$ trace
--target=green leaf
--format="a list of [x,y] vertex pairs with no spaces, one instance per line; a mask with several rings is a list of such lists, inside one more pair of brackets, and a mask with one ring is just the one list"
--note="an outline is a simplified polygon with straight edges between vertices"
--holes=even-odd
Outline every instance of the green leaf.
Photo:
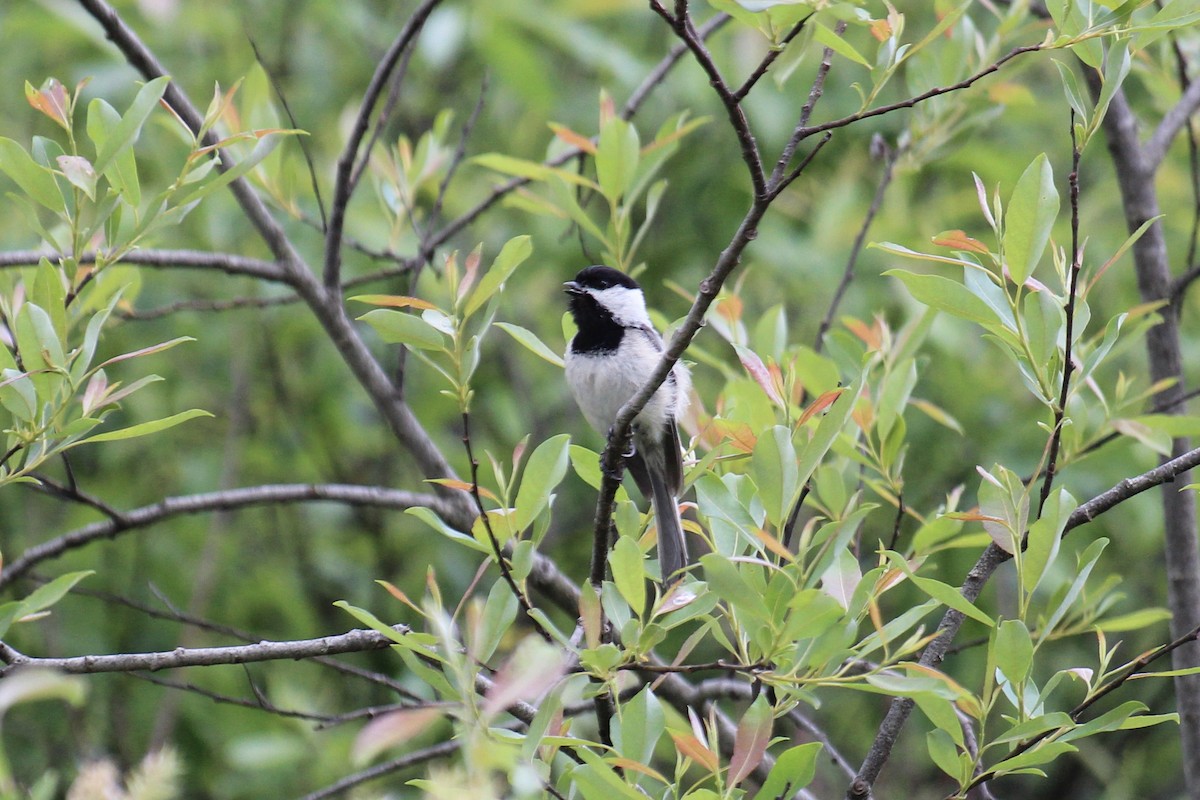
[[750,471],[768,518],[777,528],[783,525],[790,513],[793,499],[799,491],[797,456],[789,428],[777,425],[759,435],[753,453]]
[[94,570],[86,570],[64,574],[39,587],[22,601],[22,614],[33,614],[53,606],[83,579],[93,574]]
[[771,622],[773,618],[760,593],[756,590],[742,577],[734,563],[719,554],[711,553],[700,558],[709,588],[728,604],[734,613],[749,615],[761,622]]
[[926,738],[926,747],[931,759],[938,768],[957,781],[961,780],[961,762],[958,748],[945,729],[939,728],[927,733]]
[[956,317],[987,326],[994,326],[999,320],[996,314],[981,300],[969,291],[963,284],[939,275],[914,273],[904,270],[894,269],[886,271],[884,275],[898,278],[918,302]]
[[29,197],[54,212],[61,213],[65,211],[65,202],[51,170],[33,160],[20,144],[8,138],[0,137],[0,169],[8,175],[21,189]]
[[375,309],[357,318],[371,325],[385,342],[404,345],[415,349],[444,351],[446,347],[444,335],[434,327],[419,317],[405,312],[386,309]]
[[920,577],[912,573],[903,562],[897,558],[893,558],[893,563],[907,573],[911,581],[920,589],[934,599],[948,607],[956,610],[992,628],[995,624],[991,617],[976,607],[963,596],[958,589],[935,579]]
[[[125,148],[115,155],[105,169],[98,170],[135,210],[141,203],[141,195],[135,154],[133,148]],[[102,99],[98,98],[88,103],[87,134],[99,151],[113,137],[120,122],[120,115],[112,106]]]
[[481,663],[489,662],[500,642],[515,620],[518,612],[518,600],[505,581],[496,581],[489,592],[477,629],[478,633],[472,642],[471,653],[472,657]]
[[848,41],[821,23],[817,22],[812,27],[814,40],[823,46],[844,57],[869,69],[871,65]]
[[544,343],[531,331],[518,325],[498,321],[495,326],[510,334],[514,339],[536,355],[560,368],[564,366],[563,358]]
[[625,757],[639,763],[647,764],[651,763],[656,745],[665,731],[665,716],[660,702],[648,685],[631,699],[620,706],[619,723],[613,730],[613,743],[617,750]]
[[936,693],[916,693],[912,698],[916,704],[937,729],[945,732],[955,746],[959,748],[965,748],[961,722],[955,710],[954,702]]
[[1094,623],[1093,627],[1108,633],[1143,629],[1171,618],[1171,612],[1164,608],[1147,608],[1122,615],[1100,619]]
[[1090,544],[1078,558],[1078,566],[1075,579],[1055,610],[1043,626],[1040,633],[1039,641],[1045,639],[1062,619],[1081,592],[1086,581],[1108,542],[1107,538],[1100,538]]
[[1023,622],[1018,619],[1003,620],[998,627],[994,643],[995,651],[995,664],[1013,685],[1021,685],[1029,675],[1033,657],[1033,643],[1029,631]]
[[506,174],[538,181],[551,181],[558,177],[572,184],[592,189],[600,188],[593,182],[567,170],[553,168],[540,163],[497,153],[491,153],[474,157],[472,161],[486,168]]
[[405,513],[420,519],[437,532],[459,544],[489,555],[493,554],[490,546],[478,541],[473,537],[454,528],[445,523],[437,514],[427,507],[413,507],[405,510]]
[[88,685],[82,676],[67,675],[45,668],[26,668],[7,676],[0,686],[0,717],[4,716],[10,708],[19,704],[49,699],[57,699],[62,700],[74,706],[82,706]]
[[620,535],[609,556],[614,582],[621,595],[629,605],[634,614],[640,616],[645,606],[646,598],[644,556],[633,537]]
[[162,97],[170,80],[168,76],[161,76],[148,82],[141,87],[127,111],[105,139],[103,144],[97,144],[97,155],[94,165],[96,172],[104,172],[114,158],[133,145],[146,121]]
[[1010,199],[1005,218],[1003,246],[1010,277],[1019,285],[1032,273],[1040,260],[1048,242],[1059,208],[1059,199],[1054,183],[1053,171],[1044,152],[1032,162],[1019,179]]
[[530,457],[523,472],[521,484],[516,497],[515,527],[519,531],[524,530],[539,516],[549,503],[551,494],[565,476],[568,464],[569,435],[559,434],[548,439],[538,446]]
[[191,409],[161,419],[145,422],[125,428],[101,433],[75,443],[71,446],[88,443],[95,443],[122,440],[153,434],[198,417],[213,417],[214,415],[207,411],[199,409]]
[[1052,712],[1041,716],[1035,717],[1013,726],[993,741],[997,744],[1023,741],[1048,731],[1060,728],[1072,728],[1076,724],[1069,714],[1062,712]]
[[489,269],[470,296],[465,308],[464,316],[469,317],[492,297],[512,274],[518,266],[530,256],[533,250],[531,236],[521,235],[511,239],[504,245]]
[[249,155],[206,182],[189,184],[177,195],[172,198],[173,206],[184,207],[218,190],[248,173],[273,152],[282,140],[283,135],[297,133],[299,131],[274,131],[260,137]]
[[635,127],[619,117],[614,117],[606,122],[600,133],[595,159],[596,173],[603,195],[612,203],[616,204],[630,188],[637,170],[640,146],[638,135]]
[[1127,701],[1117,707],[1086,723],[1081,724],[1060,736],[1057,741],[1066,742],[1103,732],[1122,729],[1129,718],[1138,713],[1146,710],[1145,704],[1137,701]]
[[778,757],[761,789],[754,796],[754,800],[773,800],[779,797],[790,797],[811,783],[815,776],[816,760],[823,746],[820,742],[812,742],[791,747]]
[[1026,550],[1020,562],[1023,589],[1027,596],[1032,595],[1057,555],[1062,534],[1070,515],[1078,505],[1071,494],[1064,489],[1061,489],[1048,499],[1041,517],[1030,526]]
[[346,611],[357,620],[370,628],[382,634],[397,643],[404,643],[405,634],[378,619],[375,615],[366,610],[350,604],[343,600],[337,600],[333,605]]

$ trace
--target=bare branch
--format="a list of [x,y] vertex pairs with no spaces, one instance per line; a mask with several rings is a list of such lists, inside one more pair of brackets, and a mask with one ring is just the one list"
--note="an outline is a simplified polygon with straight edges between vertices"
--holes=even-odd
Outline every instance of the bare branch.
[[453,517],[453,505],[439,496],[378,487],[335,484],[282,484],[258,486],[167,498],[157,503],[121,513],[119,518],[94,523],[54,538],[28,549],[10,563],[5,564],[0,577],[0,589],[6,587],[37,564],[100,539],[111,539],[121,533],[145,527],[173,516],[242,508],[257,505],[325,501],[399,509],[421,506],[430,508],[440,515]]
[[[304,640],[278,641],[265,641],[255,644],[224,647],[192,648],[179,648],[169,651],[55,658],[29,657],[0,641],[0,658],[7,666],[0,670],[0,679],[18,669],[36,667],[74,674],[88,674],[142,670],[155,671],[187,667],[241,664],[280,660],[291,660],[384,649],[395,643],[393,639],[378,631],[355,629],[343,634]],[[393,628],[401,634],[409,632],[407,626],[398,625]]]
[[429,16],[441,0],[425,0],[415,10],[380,61],[364,94],[363,100],[344,149],[338,160],[334,192],[325,244],[324,263],[324,279],[326,287],[333,289],[340,283],[341,241],[348,204],[356,186],[355,165],[360,147],[367,130],[372,112],[396,65],[415,40]]
[[981,79],[999,70],[1004,64],[1021,55],[1043,49],[1041,43],[1015,48],[996,61],[963,80],[944,87],[936,87],[904,100],[862,111],[828,122],[797,129],[794,136],[798,142],[815,134],[841,128],[865,119],[888,114],[897,110],[913,107],[929,99],[968,88]]
[[323,800],[343,793],[365,782],[436,759],[451,756],[460,749],[461,741],[451,740],[428,747],[371,767],[345,777],[325,788],[304,796],[301,800]]
[[[243,275],[274,282],[288,282],[288,277],[277,263],[234,254],[192,250],[174,250],[143,249],[132,251],[121,258],[121,263],[157,268],[209,269],[232,275]],[[67,256],[44,250],[0,251],[0,269],[36,265],[44,257],[55,263]],[[78,256],[78,262],[82,264],[95,264],[97,254],[93,250]]]
[[676,3],[676,15],[672,16],[658,0],[650,0],[651,9],[667,22],[680,40],[689,48],[698,64],[708,77],[711,85],[723,104],[731,126],[738,140],[743,160],[749,171],[755,197],[761,197],[766,192],[766,180],[759,150],[740,100],[729,87],[716,65],[711,53],[705,45],[687,12],[686,3]]
[[892,148],[880,139],[884,166],[871,204],[855,237],[841,278],[819,327],[814,342],[814,350],[820,354],[823,348],[825,336],[831,326],[839,306],[854,276],[855,266],[870,227],[882,204],[884,196],[893,176],[895,163],[901,152],[900,148]]
[[[780,41],[779,43],[772,46],[766,55],[755,69],[732,95],[737,102],[741,102],[770,68],[790,43],[803,29],[811,14],[798,21]],[[838,25],[845,25],[842,21]]]
[[1179,100],[1163,117],[1158,126],[1142,148],[1144,163],[1149,170],[1156,171],[1163,160],[1175,138],[1188,122],[1189,118],[1200,108],[1200,81],[1194,81],[1188,85]]

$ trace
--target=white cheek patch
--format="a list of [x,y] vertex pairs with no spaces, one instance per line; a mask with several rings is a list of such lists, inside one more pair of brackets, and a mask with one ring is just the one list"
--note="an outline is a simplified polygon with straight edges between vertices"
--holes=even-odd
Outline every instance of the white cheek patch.
[[641,291],[621,286],[615,286],[591,292],[600,305],[609,311],[617,322],[624,325],[646,325],[650,323],[645,305],[644,297]]

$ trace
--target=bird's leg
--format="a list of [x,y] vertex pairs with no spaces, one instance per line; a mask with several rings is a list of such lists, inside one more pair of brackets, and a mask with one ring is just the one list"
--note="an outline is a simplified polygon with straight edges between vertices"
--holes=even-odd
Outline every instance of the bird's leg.
[[[607,477],[617,481],[621,481],[623,474],[623,465],[615,465],[611,467],[606,463],[605,453],[602,452],[600,458],[600,467],[603,474]],[[631,430],[628,441],[628,451],[620,454],[622,460],[632,458],[637,452],[634,443],[634,432]],[[606,438],[611,442],[613,435],[613,430],[610,426]]]

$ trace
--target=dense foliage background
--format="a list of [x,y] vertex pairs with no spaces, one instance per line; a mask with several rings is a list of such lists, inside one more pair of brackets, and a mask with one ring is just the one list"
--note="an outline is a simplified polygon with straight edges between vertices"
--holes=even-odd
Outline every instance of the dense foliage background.
[[[966,80],[1016,48],[1078,36],[1044,52],[1022,53],[971,86],[837,128],[797,179],[777,196],[686,354],[696,382],[695,412],[684,426],[709,477],[750,473],[760,485],[771,469],[746,466],[756,438],[789,426],[826,391],[868,375],[861,403],[828,454],[800,521],[852,518],[841,546],[859,574],[881,565],[903,584],[859,607],[860,636],[929,598],[899,566],[957,588],[991,540],[980,522],[1003,516],[977,468],[1028,480],[1035,512],[1054,419],[1065,335],[1052,324],[1043,362],[1055,391],[1046,403],[1030,391],[1031,371],[966,314],[930,313],[889,269],[963,277],[962,267],[904,258],[900,248],[983,263],[1001,249],[979,200],[1009,202],[1022,176],[1048,177],[1060,203],[1029,212],[1053,230],[1034,277],[1062,298],[1071,258],[1072,120],[1081,125],[1077,213],[1090,322],[1078,319],[1079,352],[1097,353],[1110,318],[1129,312],[1121,336],[1072,392],[1056,482],[1080,503],[1153,468],[1195,419],[1162,419],[1143,339],[1160,308],[1142,306],[1117,172],[1097,115],[1072,117],[1062,74],[1086,97],[1088,62],[1133,48],[1120,102],[1151,131],[1168,112],[1184,115],[1197,47],[1194,3],[1056,3],[1057,23],[1029,3],[716,3],[691,7],[698,27],[725,10],[739,15],[706,39],[714,63],[734,88],[770,53],[770,39],[752,25],[775,12],[781,33],[816,13],[741,103],[769,172],[808,100],[815,125],[857,114],[879,81],[887,47],[925,42],[866,105],[877,108]],[[203,114],[210,98],[238,87],[217,129],[260,133],[232,146],[237,160],[267,139],[278,143],[251,181],[319,286],[339,161],[376,69],[405,26],[433,8],[383,89],[362,180],[345,210],[341,294],[419,297],[448,311],[455,303],[448,253],[462,274],[480,242],[479,273],[518,235],[532,246],[483,315],[530,331],[558,354],[566,340],[560,284],[584,265],[627,255],[662,325],[682,318],[754,200],[735,127],[691,53],[645,84],[680,38],[645,3],[581,0],[414,3],[257,0],[236,4],[141,0],[113,6]],[[64,574],[91,569],[46,617],[14,625],[4,641],[26,656],[72,657],[316,638],[362,626],[336,600],[424,630],[431,602],[453,615],[463,596],[510,598],[487,547],[467,548],[391,500],[215,502],[137,528],[121,515],[177,497],[280,484],[388,486],[434,497],[428,465],[382,417],[379,403],[296,284],[190,258],[139,259],[138,251],[207,252],[281,263],[228,188],[139,240],[125,261],[104,268],[89,316],[124,286],[93,363],[184,336],[195,340],[106,367],[109,381],[163,377],[122,401],[98,430],[118,429],[197,408],[211,413],[149,436],[87,445],[38,466],[35,483],[0,483],[0,546],[6,567],[36,546],[110,518],[121,531],[33,564],[3,588],[11,601]],[[308,660],[97,674],[46,690],[74,702],[1,701],[7,790],[83,797],[103,758],[125,774],[164,747],[177,757],[183,796],[280,797],[316,792],[376,762],[468,734],[431,717],[362,735],[367,717],[437,683],[380,647],[339,658],[366,678]],[[578,416],[556,366],[493,326],[471,379],[471,441],[482,489],[502,493],[492,467],[564,433],[597,453],[571,452],[571,467],[534,526],[537,549],[577,586],[587,586],[597,492],[585,479],[604,443]],[[1103,536],[1110,541],[1060,629],[1037,648],[1033,680],[1078,668],[1098,671],[1096,618],[1120,664],[1170,641],[1162,508],[1155,492],[1134,498],[1064,538],[1038,602],[1052,609],[1073,584],[1078,558]],[[26,98],[57,78],[76,103],[73,134],[87,153],[88,103],[100,97],[124,114],[145,79],[106,38],[91,1],[0,5],[0,135],[30,150],[39,136],[67,145],[68,133]],[[606,246],[570,220],[572,197],[604,228],[611,201],[497,155],[543,163],[599,132],[641,87],[650,89],[631,120],[642,146],[663,135],[656,211],[636,249]],[[1049,774],[996,781],[996,797],[1188,797],[1177,724],[1106,732],[1036,766]],[[352,325],[462,483],[429,504],[455,527],[472,473],[456,393],[403,334],[355,320]],[[349,790],[362,797],[493,791],[498,797],[597,792],[559,752],[553,774],[528,775],[484,747],[455,767],[413,765]],[[779,726],[789,745],[824,739],[856,771],[892,699],[918,690],[881,681],[869,692],[801,685],[793,698],[818,733]],[[27,188],[6,173],[0,228],[0,287],[6,315],[34,293],[38,249],[67,282],[79,278],[44,242],[53,214],[14,199]],[[1196,144],[1189,120],[1153,176],[1170,266],[1178,278],[1195,263]],[[936,723],[914,714],[880,778],[880,796],[945,797],[959,786],[939,760]],[[194,148],[176,118],[156,107],[131,147],[145,198],[169,186]],[[943,669],[969,692],[984,693],[1009,645],[980,620],[967,621]],[[999,567],[977,603],[991,620],[1024,618],[1026,597],[1011,563]],[[1177,710],[1171,679],[1123,681],[1098,712],[1137,699],[1154,715]],[[1186,388],[1196,349],[1196,295],[1175,286]],[[810,797],[841,797],[851,780],[827,749],[818,760]],[[533,578],[527,596],[568,637],[577,616]],[[781,368],[782,411],[731,340]],[[719,642],[723,624],[710,625],[685,662],[737,661]],[[536,626],[523,616],[495,629],[498,666]],[[921,549],[913,538],[940,514],[960,511],[947,538]],[[663,736],[647,762],[668,776],[687,745]],[[667,711],[669,731],[698,734],[707,711]],[[472,212],[514,173],[536,178],[476,215]],[[780,519],[763,520],[756,485],[740,484],[765,536],[779,538]],[[733,537],[723,555],[775,559],[776,550]],[[679,788],[735,793],[694,765]],[[1087,690],[1077,674],[1051,706],[1069,712]],[[823,339],[817,337],[850,261],[854,275]],[[640,774],[628,761],[592,768],[626,786]],[[660,649],[669,663],[696,627],[673,630]],[[569,735],[600,740],[590,704]],[[752,696],[736,692],[720,707],[738,724]],[[873,413],[904,416],[889,446]],[[945,608],[932,606],[911,623],[932,634]],[[563,169],[596,177],[593,159],[571,158]],[[706,561],[695,577],[719,584],[723,568]],[[629,205],[633,233],[646,217],[644,197]],[[14,350],[15,320],[1,319],[0,338]],[[732,513],[700,504],[701,522]],[[347,299],[351,321],[373,306]],[[804,140],[793,168],[821,141]],[[811,91],[827,57],[823,94]],[[998,705],[988,736],[1004,729]],[[81,249],[106,247],[100,232]],[[396,586],[411,608],[375,581]]]

